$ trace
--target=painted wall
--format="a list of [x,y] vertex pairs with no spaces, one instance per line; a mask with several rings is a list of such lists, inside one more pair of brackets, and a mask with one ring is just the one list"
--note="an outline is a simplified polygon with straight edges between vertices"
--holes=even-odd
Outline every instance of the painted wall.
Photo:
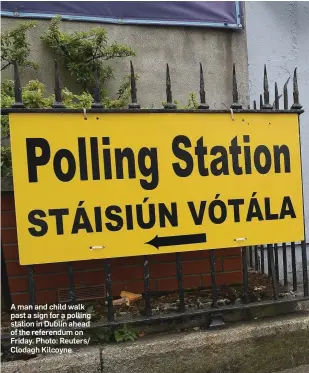
[[[248,50],[249,88],[249,92],[251,103],[254,99],[258,100],[263,88],[263,64],[267,64],[271,96],[271,100],[274,100],[274,84],[277,82],[281,91],[288,77],[292,77],[293,71],[296,66],[298,67],[298,77],[300,96],[300,101],[306,112],[300,116],[301,122],[302,158],[303,166],[303,181],[305,205],[306,234],[308,243],[309,237],[309,2],[276,2],[250,1],[246,3],[246,23]],[[292,104],[292,82],[290,79],[289,88],[290,92],[289,103]],[[280,103],[283,107],[283,98],[281,98]]]
[[[235,31],[209,28],[121,25],[100,24],[81,22],[63,21],[62,26],[63,31],[72,32],[76,30],[85,31],[96,26],[106,28],[111,41],[115,40],[128,45],[132,47],[137,54],[133,59],[135,71],[139,76],[137,85],[139,101],[143,107],[162,107],[162,101],[166,101],[165,90],[165,77],[166,63],[169,63],[172,83],[173,99],[180,101],[181,105],[187,105],[190,91],[199,92],[199,62],[202,62],[204,69],[206,97],[212,109],[228,107],[232,104],[232,63],[236,63],[238,74],[238,87],[240,94],[240,101],[245,104],[248,92],[247,53],[245,31]],[[46,20],[40,20],[35,28],[29,32],[32,50],[31,59],[39,63],[40,67],[38,72],[28,69],[22,74],[22,84],[31,79],[41,79],[46,85],[48,92],[52,92],[54,83],[52,53],[43,43],[39,37],[48,29],[50,21]],[[125,75],[129,73],[129,58],[115,60],[111,65],[115,67],[115,79],[109,85],[111,92],[115,93]],[[2,31],[15,26],[19,20],[10,18],[2,18]],[[76,90],[77,86],[73,84],[70,75],[62,70],[62,83],[70,88]],[[12,71],[6,71],[2,78],[12,77]]]
[[[232,100],[232,63],[236,62],[238,79],[239,99],[245,106],[247,104],[248,90],[248,75],[246,38],[245,31],[235,31],[209,28],[123,25],[100,24],[80,22],[63,21],[62,28],[64,32],[85,31],[97,26],[106,28],[111,42],[114,40],[132,47],[136,53],[136,57],[132,58],[136,73],[139,77],[137,84],[138,102],[145,108],[162,107],[162,102],[166,101],[165,84],[166,63],[169,63],[172,85],[173,99],[179,101],[181,105],[187,105],[190,91],[199,92],[199,61],[203,64],[204,72],[206,99],[212,109],[222,109],[230,107]],[[21,69],[21,83],[25,84],[32,79],[38,79],[46,85],[47,94],[52,93],[54,88],[54,66],[52,53],[44,44],[40,38],[49,27],[50,20],[38,20],[36,27],[29,32],[31,51],[30,59],[39,63],[39,70],[28,69]],[[114,67],[115,77],[108,85],[108,91],[115,95],[125,75],[129,74],[129,57],[124,59],[116,59],[109,64]],[[60,66],[61,79],[62,85],[77,93],[81,90],[64,68]],[[1,31],[12,28],[22,20],[10,18],[1,18]],[[13,69],[6,69],[2,75],[2,79],[13,79]],[[2,190],[12,190],[12,184],[11,180],[2,181]]]

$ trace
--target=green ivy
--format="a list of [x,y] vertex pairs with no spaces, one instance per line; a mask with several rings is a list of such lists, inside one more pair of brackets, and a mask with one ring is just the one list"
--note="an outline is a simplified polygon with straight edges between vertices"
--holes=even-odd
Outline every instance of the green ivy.
[[28,59],[30,52],[30,45],[27,41],[27,32],[35,26],[37,22],[30,21],[32,22],[23,22],[13,29],[6,31],[1,33],[1,71],[7,68],[12,65],[15,60],[19,66],[26,67],[31,67],[37,69],[38,65],[34,62]]
[[[197,100],[197,96],[195,92],[190,92],[189,95],[188,101],[187,105],[180,107],[179,102],[180,101],[174,100],[173,102],[176,106],[177,109],[198,109],[199,104]],[[162,106],[165,106],[167,102],[165,101],[163,101],[162,104]]]
[[189,95],[188,104],[183,108],[188,109],[198,109],[199,104],[197,98],[197,96],[195,92],[190,92]]
[[117,328],[107,328],[95,329],[91,331],[91,335],[92,339],[97,341],[98,342],[102,342],[107,343],[116,342],[118,343],[128,341],[134,341],[138,339],[138,337],[136,331],[131,327],[124,324],[124,325]]
[[113,42],[109,45],[107,31],[102,27],[95,27],[88,31],[76,31],[72,33],[68,33],[60,31],[61,17],[57,16],[51,20],[50,28],[41,38],[53,51],[56,56],[63,61],[65,66],[74,78],[75,77],[77,82],[83,86],[84,90],[88,91],[94,84],[94,68],[98,73],[100,87],[105,85],[104,84],[113,77],[113,72],[111,67],[104,62],[116,58],[121,58],[129,56],[135,56],[134,52],[130,47]]
[[[90,92],[94,85],[93,70],[97,69],[102,100],[106,108],[120,108],[127,107],[130,97],[130,77],[126,75],[115,96],[111,97],[105,88],[106,82],[113,77],[113,71],[106,61],[116,58],[122,58],[136,55],[130,47],[115,42],[109,43],[107,32],[104,28],[100,27],[93,28],[88,31],[68,33],[60,31],[61,17],[53,18],[47,32],[42,36],[42,40],[53,50],[55,56],[62,60],[67,69],[84,88],[84,92],[78,96],[66,88],[62,89],[62,98],[64,105],[68,108],[90,108],[93,101]],[[15,28],[1,33],[1,70],[8,68],[15,60],[19,66],[38,68],[37,64],[29,59],[30,51],[30,45],[27,39],[27,32],[37,24],[33,22],[22,22]],[[55,99],[54,95],[46,96],[44,84],[37,80],[31,80],[22,89],[22,98],[26,108],[47,108],[51,107]],[[10,108],[14,102],[14,85],[12,80],[4,80],[1,85],[1,108]],[[3,177],[11,176],[11,154],[9,146],[1,146],[1,172]],[[2,115],[1,120],[2,140],[9,137],[9,125],[8,116]],[[188,103],[184,108],[189,109],[198,107],[195,92],[190,92]],[[124,338],[125,332],[119,331],[117,338]],[[180,102],[174,101],[178,108]]]
[[[41,82],[37,80],[30,80],[22,89],[22,99],[26,108],[51,108],[55,98],[53,94],[45,98],[45,85]],[[92,97],[89,93],[85,92],[79,95],[75,95],[66,88],[65,87],[62,91],[63,102],[67,108],[90,108],[93,101]],[[14,82],[10,80],[4,80],[1,85],[1,104],[2,108],[9,108],[14,102]],[[11,177],[11,155],[9,146],[1,146],[1,173],[4,178]],[[7,115],[1,115],[1,136],[3,140],[9,137],[9,121]]]

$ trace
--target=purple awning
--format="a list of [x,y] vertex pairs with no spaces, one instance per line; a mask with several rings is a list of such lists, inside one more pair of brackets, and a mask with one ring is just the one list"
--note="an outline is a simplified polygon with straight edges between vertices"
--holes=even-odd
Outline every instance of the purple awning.
[[50,18],[59,14],[65,19],[84,21],[103,22],[101,23],[146,24],[196,26],[204,26],[234,28],[242,28],[242,18],[240,2],[236,1],[156,1],[149,2],[145,1],[98,1],[94,2],[82,1],[17,1],[1,1],[1,15],[5,16],[25,18]]

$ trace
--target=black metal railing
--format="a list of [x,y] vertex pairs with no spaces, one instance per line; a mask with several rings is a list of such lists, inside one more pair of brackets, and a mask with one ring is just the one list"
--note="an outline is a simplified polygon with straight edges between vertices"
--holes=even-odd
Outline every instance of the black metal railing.
[[[144,257],[143,265],[144,269],[144,290],[143,294],[144,306],[143,317],[132,318],[125,321],[122,319],[118,321],[115,315],[113,301],[114,300],[112,288],[112,275],[110,259],[104,259],[105,288],[106,288],[107,319],[104,325],[115,325],[123,323],[132,323],[145,321],[150,322],[159,318],[162,320],[176,318],[184,316],[190,317],[191,316],[204,314],[215,315],[234,310],[259,306],[262,307],[271,304],[292,302],[296,302],[304,300],[309,300],[308,285],[307,250],[304,240],[299,246],[293,242],[289,244],[285,243],[279,244],[259,245],[247,247],[243,247],[241,251],[242,259],[242,272],[243,276],[242,291],[242,304],[223,306],[218,305],[218,287],[216,279],[215,250],[211,249],[209,259],[210,263],[211,285],[211,293],[212,303],[210,309],[200,310],[188,310],[185,301],[185,292],[194,289],[185,289],[183,285],[182,262],[181,253],[176,253],[176,259],[175,263],[178,288],[178,312],[171,314],[157,315],[153,316],[151,304],[152,297],[157,296],[150,290],[150,279],[151,275],[148,262],[149,260],[147,256]],[[268,298],[260,301],[251,301],[249,295],[249,286],[251,287],[249,280],[249,274],[253,271],[263,274],[271,280],[272,288],[272,299]],[[35,306],[36,302],[35,278],[34,265],[28,266],[28,281],[29,301],[31,305]],[[69,297],[71,305],[77,303],[75,294],[74,277],[74,271],[71,263],[68,263],[67,268],[69,287]],[[296,271],[296,251],[298,251],[300,259],[297,266],[301,268],[301,273]],[[286,294],[289,294],[292,289],[294,293],[294,298],[285,298]],[[290,250],[291,263],[287,259],[287,251]],[[285,287],[285,293],[280,293],[278,288]],[[288,269],[289,264],[291,269],[289,273]],[[266,272],[264,268],[269,268]]]
[[[190,311],[191,314],[214,314],[235,309],[242,309],[250,307],[267,305],[274,302],[276,303],[309,299],[308,292],[308,268],[306,242],[304,241],[296,247],[295,243],[270,244],[242,247],[243,294],[243,305],[218,306],[218,288],[216,279],[215,250],[210,250],[210,268],[212,307],[208,309]],[[252,113],[256,112],[279,113],[303,113],[302,107],[299,102],[299,96],[297,78],[297,70],[295,69],[293,79],[293,105],[288,107],[288,79],[283,88],[284,109],[280,110],[280,99],[277,82],[275,86],[275,96],[274,105],[270,104],[269,89],[266,66],[264,68],[264,91],[260,98],[260,107],[258,111],[255,99],[253,103],[253,109],[244,109],[239,101],[235,65],[233,65],[232,78],[232,104],[229,110],[210,110],[206,100],[202,63],[200,66],[200,104],[196,110],[178,110],[173,102],[171,79],[168,64],[166,68],[166,102],[163,109],[141,109],[137,99],[137,91],[133,65],[131,61],[130,65],[131,79],[131,102],[127,109],[105,109],[101,101],[98,74],[94,68],[95,84],[93,92],[93,102],[89,112],[199,112],[230,112]],[[145,312],[142,318],[130,321],[149,321],[161,318],[168,319],[181,317],[188,314],[185,302],[185,293],[187,289],[184,288],[181,253],[176,253],[176,262],[179,305],[177,314],[160,316],[152,315],[152,295],[150,287],[150,278],[149,259],[146,255],[143,262],[144,286],[143,298],[145,303]],[[51,109],[27,109],[23,103],[18,66],[14,62],[15,102],[10,109],[2,109],[2,114],[13,112],[82,112],[82,109],[66,109],[62,101],[59,74],[57,62],[55,62],[55,101]],[[249,293],[249,275],[252,270],[268,276],[272,283],[272,300],[251,303]],[[114,314],[112,281],[113,275],[109,259],[104,259],[104,266],[107,312],[107,325],[113,325],[125,322],[116,319]],[[302,284],[302,293],[291,301],[281,297],[278,288],[281,282],[285,286],[289,285],[288,267],[289,263],[289,256],[291,260],[292,290],[296,292],[300,283]],[[36,299],[34,266],[30,265],[28,269],[29,304],[35,305]],[[74,279],[74,272],[72,263],[67,263],[67,269],[69,284],[69,296],[71,304],[76,302]],[[296,250],[301,251],[301,259],[299,263],[302,268],[302,277],[300,281],[297,274],[297,268]],[[279,275],[282,270],[283,276]]]

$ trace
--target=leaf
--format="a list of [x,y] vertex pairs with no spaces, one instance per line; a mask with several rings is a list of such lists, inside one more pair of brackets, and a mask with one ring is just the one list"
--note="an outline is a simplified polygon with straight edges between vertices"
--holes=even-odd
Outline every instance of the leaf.
[[115,339],[117,343],[118,343],[124,340],[123,339],[123,338],[120,331],[116,330],[114,334]]
[[76,31],[72,33],[64,32],[60,31],[61,17],[57,17],[52,19],[49,29],[41,38],[64,63],[65,66],[72,75],[75,76],[77,82],[83,86],[87,90],[91,88],[95,83],[93,73],[94,67],[98,72],[100,87],[113,77],[112,70],[110,66],[105,65],[104,61],[116,58],[123,58],[129,56],[134,56],[135,52],[128,46],[114,42],[109,45],[107,32],[104,28],[100,27],[93,28],[88,31]]
[[113,332],[112,334],[112,332],[111,329],[107,328],[104,329],[94,330],[94,334],[96,335],[98,339],[102,341],[107,342],[111,341]]
[[36,26],[36,22],[31,21],[29,22],[21,22],[14,28],[1,33],[1,70],[8,68],[15,60],[20,67],[31,67],[36,69],[37,65],[35,62],[28,60],[31,51],[29,42],[27,40],[27,34],[29,30]]

